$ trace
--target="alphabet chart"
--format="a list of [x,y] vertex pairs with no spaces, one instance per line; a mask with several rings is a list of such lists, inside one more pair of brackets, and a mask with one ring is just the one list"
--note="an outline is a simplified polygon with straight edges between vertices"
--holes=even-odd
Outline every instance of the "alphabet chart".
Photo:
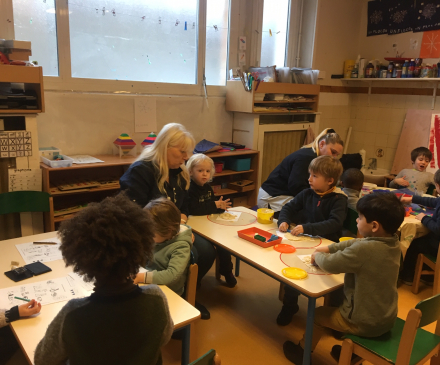
[[21,244],[17,244],[16,247],[26,264],[30,264],[36,262],[46,262],[58,260],[62,259],[62,255],[59,249],[61,242],[57,237],[41,240],[38,242],[55,242],[58,244],[35,244],[31,242]]
[[18,297],[28,299],[35,299],[43,305],[45,305],[62,301],[67,301],[71,299],[84,297],[83,291],[77,287],[75,281],[68,276],[64,277],[37,282],[30,284],[24,284],[8,288],[0,289],[0,308],[11,308],[12,306],[24,304],[24,301],[13,298]]
[[2,158],[32,156],[32,143],[31,132],[25,131],[6,131],[0,133],[0,158]]

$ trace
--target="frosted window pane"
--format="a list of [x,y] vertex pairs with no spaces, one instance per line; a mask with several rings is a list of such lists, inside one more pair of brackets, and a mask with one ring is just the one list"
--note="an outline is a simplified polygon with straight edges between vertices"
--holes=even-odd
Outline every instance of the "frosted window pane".
[[228,52],[229,24],[229,0],[207,0],[207,15],[206,46],[205,69],[206,80],[208,85],[226,85],[227,62]]
[[84,78],[109,79],[192,84],[196,84],[197,52],[197,20],[198,4],[197,0],[128,0],[94,1],[92,7],[89,0],[69,0],[72,77]]
[[264,0],[263,17],[263,25],[260,66],[271,66],[284,67],[285,63],[286,44],[287,36],[289,9],[289,0]]
[[55,10],[55,0],[40,1],[18,0],[13,0],[15,39],[20,40],[31,41],[32,47],[32,55],[29,59],[38,61],[38,64],[43,67],[43,74],[46,76],[59,76],[58,63],[57,40]]

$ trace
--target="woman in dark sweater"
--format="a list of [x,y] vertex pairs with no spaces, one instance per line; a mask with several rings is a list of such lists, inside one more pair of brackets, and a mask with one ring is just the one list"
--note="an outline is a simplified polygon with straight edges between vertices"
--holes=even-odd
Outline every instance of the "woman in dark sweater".
[[296,196],[300,192],[305,189],[309,188],[308,178],[309,174],[308,169],[309,165],[313,159],[321,155],[339,156],[343,151],[343,142],[340,137],[333,129],[327,128],[321,132],[311,144],[307,145],[287,156],[283,160],[271,173],[268,178],[262,185],[259,191],[258,198],[258,208],[271,208],[276,212],[274,217],[277,217],[283,206]]
[[[130,199],[144,208],[150,201],[161,197],[165,197],[174,202],[181,213],[181,223],[186,224],[188,213],[188,191],[190,184],[190,179],[188,171],[185,166],[185,162],[192,153],[195,144],[192,136],[181,124],[171,123],[164,126],[151,146],[146,147],[137,160],[127,170],[120,180],[121,190],[125,190]],[[208,241],[196,239],[192,249],[199,268],[198,277],[199,282],[212,266],[216,255],[215,249]],[[210,315],[206,308],[197,302],[196,307],[202,312],[202,319],[208,319]]]

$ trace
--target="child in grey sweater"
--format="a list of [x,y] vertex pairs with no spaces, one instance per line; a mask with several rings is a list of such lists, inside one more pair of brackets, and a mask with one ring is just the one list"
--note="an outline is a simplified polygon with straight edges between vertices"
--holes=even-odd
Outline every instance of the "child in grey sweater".
[[343,172],[342,177],[341,175],[342,191],[348,196],[348,208],[356,210],[356,206],[363,186],[364,180],[364,176],[362,172],[358,169],[354,168],[349,168]]
[[[401,250],[396,232],[403,221],[405,213],[403,205],[393,193],[385,194],[369,194],[360,199],[357,205],[359,216],[357,223],[359,232],[364,238],[345,241],[322,247],[318,247],[312,255],[312,261],[325,271],[333,274],[346,273],[344,281],[344,296],[342,305],[338,307],[320,307],[316,309],[312,345],[312,350],[316,347],[325,327],[330,328],[336,331],[368,337],[375,337],[384,334],[393,327],[397,314],[397,281],[399,270]],[[290,361],[296,364],[301,364],[304,352],[304,336],[298,345],[290,341],[286,341],[283,346],[285,355]],[[338,359],[341,348],[337,344],[332,350],[332,356]]]

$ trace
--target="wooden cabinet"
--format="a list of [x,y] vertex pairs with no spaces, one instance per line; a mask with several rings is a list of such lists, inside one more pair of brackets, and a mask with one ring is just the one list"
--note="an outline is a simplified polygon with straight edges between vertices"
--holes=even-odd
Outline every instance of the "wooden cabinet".
[[206,154],[215,161],[213,162],[224,162],[228,159],[245,158],[251,158],[250,168],[249,170],[241,171],[236,171],[225,169],[221,172],[214,174],[213,181],[211,182],[211,186],[227,185],[232,182],[243,180],[252,180],[254,184],[243,189],[247,191],[237,191],[227,187],[214,191],[217,197],[221,196],[225,199],[230,199],[234,206],[244,206],[248,208],[251,208],[257,204],[258,188],[257,183],[258,179],[259,159],[259,152],[254,150],[238,150],[240,151],[222,152],[216,152]]
[[[52,168],[42,162],[40,165],[42,169],[43,183],[43,191],[50,192],[53,198],[54,211],[86,204],[92,202],[99,202],[108,196],[115,195],[119,190],[119,184],[110,186],[101,186],[96,188],[92,188],[62,191],[53,188],[58,184],[63,182],[70,183],[84,179],[89,180],[119,180],[130,164],[134,162],[136,157],[132,156],[128,156],[121,158],[111,155],[99,155],[94,157],[104,161],[104,163],[82,164],[74,164],[73,166],[64,168]],[[56,224],[66,219],[70,219],[75,212],[73,209],[69,214],[51,217],[55,225],[54,229],[56,228]]]
[[[28,110],[24,109],[0,109],[0,114],[31,114],[40,113],[45,111],[44,98],[44,91],[42,67],[15,66],[13,65],[0,65],[0,90],[9,87],[10,83],[23,83],[25,90],[32,90],[35,92],[37,99],[37,109],[32,109]],[[1,90],[0,95],[2,95]]]
[[[231,111],[248,113],[269,114],[305,114],[316,113],[318,108],[320,85],[281,83],[262,82],[258,85],[254,82],[251,92],[245,91],[241,81],[231,80],[227,81],[226,110]],[[288,95],[290,98],[286,100],[263,100],[265,94],[277,94]]]

